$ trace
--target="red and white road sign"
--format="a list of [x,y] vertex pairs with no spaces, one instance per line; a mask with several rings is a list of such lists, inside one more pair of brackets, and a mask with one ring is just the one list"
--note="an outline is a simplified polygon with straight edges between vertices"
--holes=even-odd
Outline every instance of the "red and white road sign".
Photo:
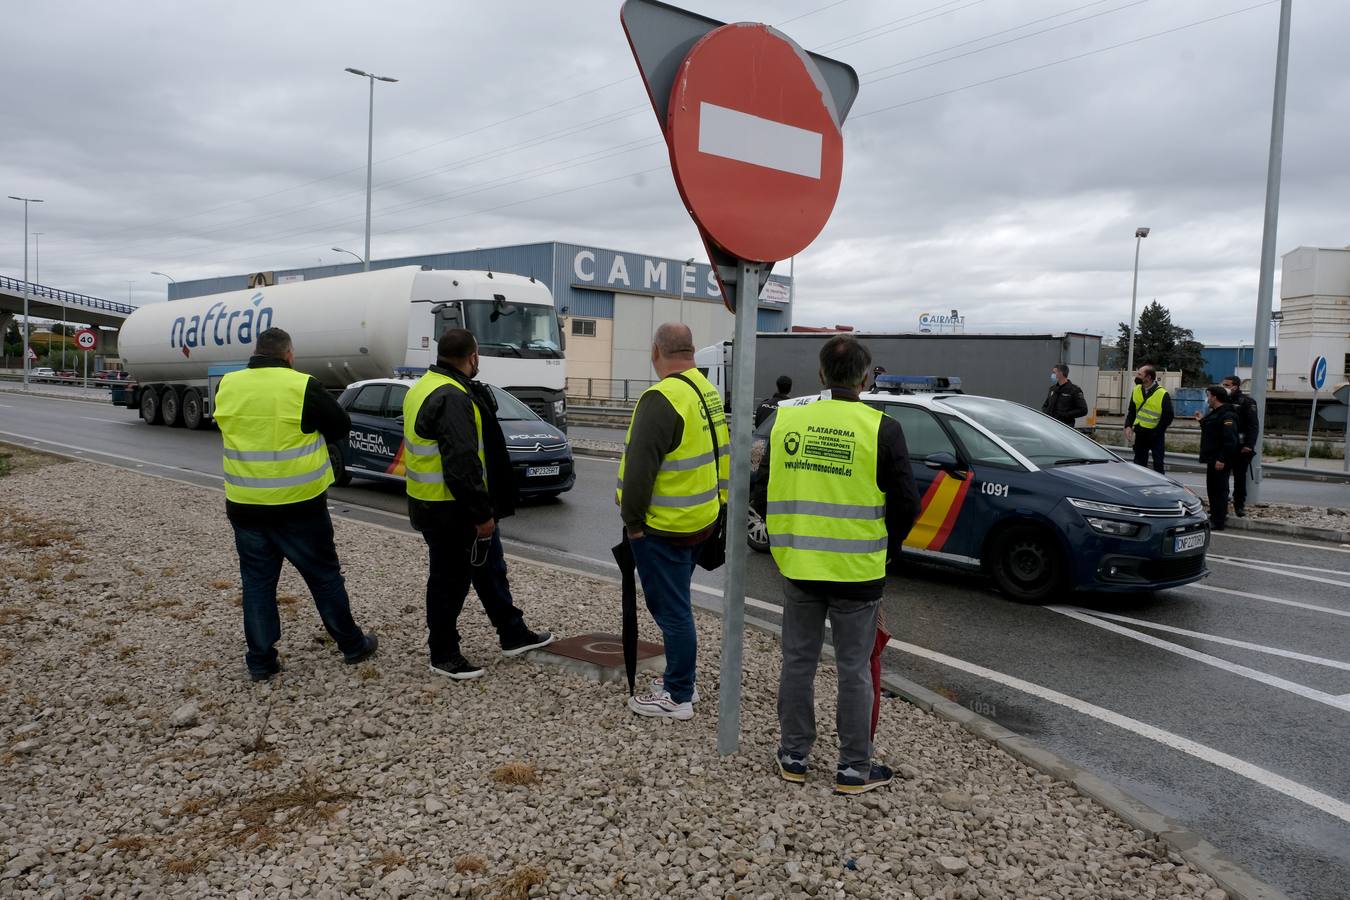
[[676,75],[670,97],[665,130],[677,185],[689,211],[709,239],[733,256],[750,261],[773,262],[789,258],[807,247],[825,225],[837,199],[842,171],[843,143],[837,111],[816,65],[794,41],[769,26],[756,23],[736,23],[714,28],[692,47]]
[[78,347],[83,350],[90,351],[95,350],[97,346],[97,333],[91,329],[82,329],[76,333],[75,337]]

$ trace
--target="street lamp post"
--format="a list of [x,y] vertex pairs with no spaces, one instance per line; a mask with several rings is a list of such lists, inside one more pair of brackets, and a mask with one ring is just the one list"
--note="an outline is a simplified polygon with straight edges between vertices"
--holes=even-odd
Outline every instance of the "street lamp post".
[[1128,408],[1126,400],[1128,393],[1127,388],[1129,373],[1134,371],[1134,358],[1136,327],[1137,284],[1140,249],[1142,239],[1148,237],[1151,228],[1139,226],[1136,230],[1136,249],[1132,287],[1131,311],[1129,325],[1128,358],[1126,371],[1122,375],[1121,393],[1122,397],[1122,414],[1126,413]]
[[351,255],[364,264],[364,269],[368,271],[368,264],[366,259],[352,251],[337,247],[332,247],[331,250],[335,252],[344,253]]
[[[40,286],[42,282],[40,274],[40,236],[46,233],[40,232],[33,232],[32,235],[34,242],[35,264],[35,271],[34,282]],[[62,339],[62,367],[64,370],[65,364],[64,304],[63,298],[63,317],[62,322],[63,328]],[[49,357],[50,355],[50,339],[47,345],[47,351]]]
[[30,284],[28,278],[28,208],[30,203],[42,203],[42,199],[21,197],[9,195],[9,199],[19,201],[24,204],[24,280],[22,346],[23,366],[23,377],[22,381],[25,388],[29,385],[30,374],[29,345],[29,304]]
[[368,151],[366,203],[365,232],[365,251],[363,261],[363,267],[364,271],[369,271],[371,226],[371,206],[372,184],[373,154],[373,100],[374,82],[377,80],[389,83],[396,83],[398,79],[365,72],[356,68],[348,67],[344,71],[369,79]]

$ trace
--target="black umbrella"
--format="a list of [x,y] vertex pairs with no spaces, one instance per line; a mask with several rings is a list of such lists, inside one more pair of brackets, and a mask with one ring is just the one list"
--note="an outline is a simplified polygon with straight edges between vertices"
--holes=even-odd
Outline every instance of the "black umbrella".
[[622,590],[622,642],[626,672],[630,696],[635,693],[635,682],[637,655],[638,629],[637,618],[637,595],[635,577],[635,560],[625,530],[621,542],[611,549],[621,574]]

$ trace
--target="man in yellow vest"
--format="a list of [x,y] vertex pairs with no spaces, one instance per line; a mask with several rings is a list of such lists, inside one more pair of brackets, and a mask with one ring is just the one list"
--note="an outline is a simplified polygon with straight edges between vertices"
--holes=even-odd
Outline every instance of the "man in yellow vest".
[[275,593],[284,558],[297,569],[309,587],[322,622],[349,664],[361,662],[376,651],[379,642],[375,633],[364,633],[354,622],[334,542],[334,533],[327,506],[326,489],[333,481],[327,446],[347,438],[351,424],[347,414],[313,377],[295,371],[291,337],[279,327],[260,332],[247,368],[223,376],[215,398],[214,417],[222,433],[226,512],[234,531],[242,582],[247,668],[253,681],[266,681],[282,670],[275,648],[281,632]]
[[403,417],[405,478],[411,524],[422,534],[429,551],[426,609],[431,672],[457,680],[477,679],[485,670],[467,660],[462,652],[457,622],[471,583],[497,633],[503,657],[515,657],[553,642],[550,631],[531,632],[512,599],[497,521],[513,514],[516,489],[505,440],[496,416],[496,403],[490,388],[474,380],[479,371],[478,345],[467,329],[449,329],[438,340],[437,361],[405,396]]
[[1146,364],[1140,366],[1135,373],[1135,384],[1128,407],[1124,423],[1124,434],[1127,444],[1132,444],[1134,452],[1134,462],[1141,466],[1147,466],[1151,454],[1154,469],[1160,473],[1165,472],[1165,432],[1174,419],[1173,403],[1168,392],[1158,383],[1154,366]]
[[641,395],[630,423],[618,474],[616,498],[648,608],[663,635],[667,665],[663,677],[655,681],[650,692],[629,697],[629,708],[638,715],[686,720],[693,716],[697,643],[690,593],[692,576],[701,546],[712,534],[725,498],[729,466],[729,438],[720,395],[694,365],[694,347],[691,329],[682,323],[665,323],[656,330],[651,351],[651,363],[660,380]]
[[778,703],[781,737],[776,759],[781,778],[792,783],[804,783],[816,731],[813,686],[828,618],[838,673],[837,729],[840,747],[835,791],[842,794],[862,793],[891,783],[892,769],[872,761],[872,717],[874,693],[871,663],[888,557],[904,541],[921,507],[900,422],[858,401],[871,361],[870,351],[849,334],[829,339],[820,352],[820,377],[829,394],[806,406],[780,406],[752,487],[751,503],[766,520],[772,554],[785,580],[781,642],[783,654]]

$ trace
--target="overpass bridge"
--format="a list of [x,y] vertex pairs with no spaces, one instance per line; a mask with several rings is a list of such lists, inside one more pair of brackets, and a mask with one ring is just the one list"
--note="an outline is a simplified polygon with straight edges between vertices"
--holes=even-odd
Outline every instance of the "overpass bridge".
[[[117,328],[136,307],[130,305],[38,284],[29,283],[29,317]],[[0,334],[5,331],[11,318],[22,318],[24,280],[0,275]]]

